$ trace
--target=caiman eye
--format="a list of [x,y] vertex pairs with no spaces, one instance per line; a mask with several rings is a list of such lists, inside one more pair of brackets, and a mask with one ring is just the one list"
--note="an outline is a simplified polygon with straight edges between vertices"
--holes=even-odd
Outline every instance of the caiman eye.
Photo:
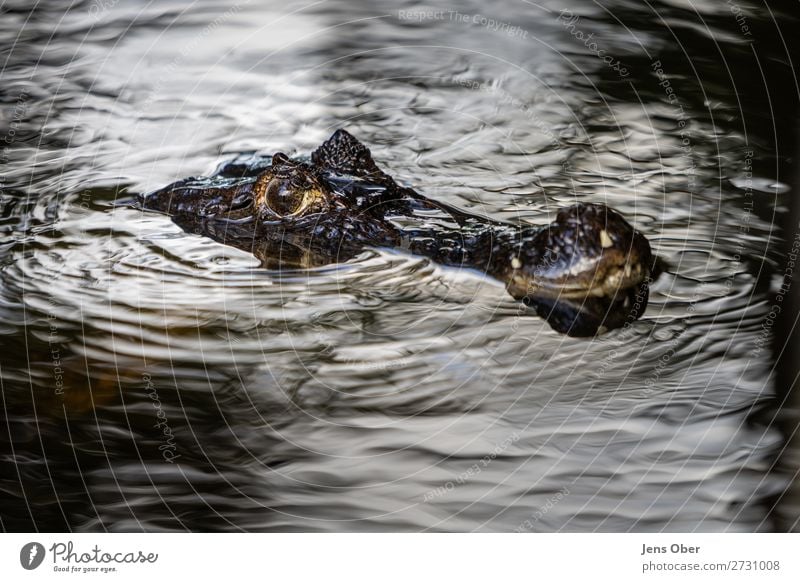
[[305,191],[291,188],[287,181],[283,180],[272,180],[267,186],[265,194],[265,201],[269,208],[276,214],[280,216],[288,216],[296,214],[302,210],[305,205],[306,194]]

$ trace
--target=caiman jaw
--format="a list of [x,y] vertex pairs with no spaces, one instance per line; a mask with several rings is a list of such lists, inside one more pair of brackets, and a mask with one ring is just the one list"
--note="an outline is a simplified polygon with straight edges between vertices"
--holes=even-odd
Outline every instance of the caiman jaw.
[[612,297],[639,285],[649,277],[649,269],[641,264],[629,261],[622,265],[611,265],[605,268],[603,273],[597,272],[593,274],[587,274],[587,278],[570,282],[551,281],[543,277],[531,278],[525,275],[514,276],[513,281],[514,289],[526,289],[524,297],[548,297],[574,300],[592,297]]

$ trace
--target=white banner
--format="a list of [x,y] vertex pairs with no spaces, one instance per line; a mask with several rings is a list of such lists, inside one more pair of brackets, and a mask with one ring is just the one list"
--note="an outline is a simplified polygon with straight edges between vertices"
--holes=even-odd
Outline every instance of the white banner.
[[336,534],[3,534],[0,539],[0,580],[163,580],[192,574],[201,580],[220,579],[231,582],[254,579],[277,580],[357,581],[476,580],[542,580],[568,579],[624,581],[631,580],[800,580],[800,534]]

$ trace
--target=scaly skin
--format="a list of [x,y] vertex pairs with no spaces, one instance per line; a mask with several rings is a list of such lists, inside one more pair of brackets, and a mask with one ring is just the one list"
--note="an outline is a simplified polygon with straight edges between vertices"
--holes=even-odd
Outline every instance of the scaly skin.
[[338,131],[312,154],[309,161],[292,160],[280,153],[268,158],[237,159],[221,168],[211,178],[189,178],[168,186],[143,198],[142,206],[168,214],[183,228],[255,253],[268,266],[297,265],[306,267],[347,260],[367,247],[401,248],[445,265],[476,268],[504,282],[511,296],[534,306],[557,330],[574,335],[593,335],[642,316],[647,300],[647,286],[652,260],[649,242],[615,211],[601,204],[579,203],[561,210],[547,227],[524,227],[475,216],[425,197],[397,183],[376,166],[368,149],[343,129]]

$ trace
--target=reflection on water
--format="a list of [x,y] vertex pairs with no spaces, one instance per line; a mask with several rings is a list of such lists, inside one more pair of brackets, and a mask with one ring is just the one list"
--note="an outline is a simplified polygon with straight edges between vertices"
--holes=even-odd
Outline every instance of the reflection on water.
[[[458,11],[518,27],[528,35],[456,18],[423,18],[415,5],[333,2],[288,8],[250,3],[116,3],[101,11],[81,3],[65,14],[59,3],[6,3],[1,10],[0,37],[9,54],[0,86],[0,133],[3,137],[1,209],[0,374],[6,430],[1,430],[0,517],[5,530],[162,530],[757,531],[791,527],[794,519],[773,506],[789,479],[772,465],[783,444],[782,432],[759,419],[774,417],[769,321],[785,264],[778,242],[793,235],[778,228],[788,200],[783,172],[788,155],[774,150],[790,127],[772,127],[790,99],[777,94],[770,114],[759,64],[768,78],[783,66],[771,20],[748,12],[755,46],[726,8],[704,4],[616,2],[607,12],[591,2],[573,2],[574,29],[560,15],[560,4],[460,3]],[[594,340],[566,338],[523,310],[495,281],[401,253],[366,250],[345,263],[270,270],[252,254],[183,232],[165,216],[142,213],[117,202],[183,177],[204,174],[239,153],[306,152],[340,126],[368,142],[389,173],[433,198],[497,219],[546,225],[557,208],[579,201],[604,202],[618,209],[647,236],[665,262],[642,320]],[[575,34],[580,29],[627,67],[627,78],[596,56]]]

